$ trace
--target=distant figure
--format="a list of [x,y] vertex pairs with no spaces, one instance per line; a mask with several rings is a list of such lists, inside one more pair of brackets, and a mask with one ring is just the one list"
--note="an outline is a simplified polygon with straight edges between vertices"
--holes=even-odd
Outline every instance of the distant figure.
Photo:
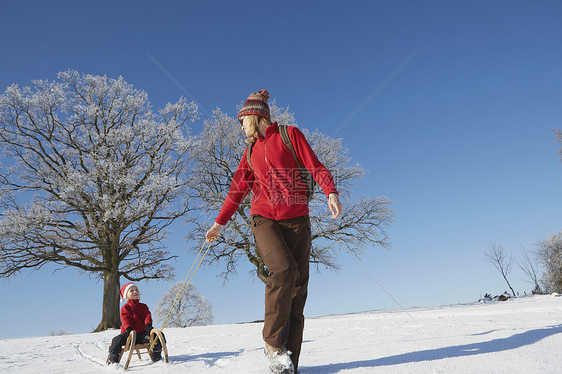
[[[272,124],[268,105],[269,93],[265,89],[251,94],[238,114],[238,119],[250,145],[246,150],[234,175],[227,197],[215,222],[206,234],[207,240],[212,241],[218,237],[222,228],[228,222],[248,193],[252,190],[251,213],[252,229],[259,253],[270,274],[265,291],[265,307],[263,337],[265,344],[264,352],[269,360],[270,369],[275,373],[296,373],[302,344],[304,324],[304,308],[307,296],[311,234],[308,204],[309,189],[301,177],[299,162],[322,188],[328,200],[328,206],[334,219],[341,214],[342,208],[332,175],[318,159],[301,131],[293,126],[279,127],[276,121]],[[284,138],[286,134],[295,153],[293,154]]]
[[[121,330],[121,334],[117,335],[112,341],[109,351],[109,357],[108,364],[117,363],[123,346],[132,330],[136,332],[136,340],[135,344],[149,343],[150,332],[153,328],[151,314],[147,305],[140,302],[140,292],[137,286],[132,283],[127,283],[121,287],[120,292],[121,300],[127,303],[120,309]],[[152,353],[152,358],[153,362],[161,360],[161,354],[162,346],[159,340],[154,346]]]

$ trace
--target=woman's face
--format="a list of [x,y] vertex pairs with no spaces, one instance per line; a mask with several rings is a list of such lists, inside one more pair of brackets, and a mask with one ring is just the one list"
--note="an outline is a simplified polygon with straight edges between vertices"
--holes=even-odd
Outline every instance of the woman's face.
[[245,132],[246,137],[250,137],[252,135],[249,133],[250,129],[250,120],[248,116],[245,116],[240,118],[241,125],[241,129]]

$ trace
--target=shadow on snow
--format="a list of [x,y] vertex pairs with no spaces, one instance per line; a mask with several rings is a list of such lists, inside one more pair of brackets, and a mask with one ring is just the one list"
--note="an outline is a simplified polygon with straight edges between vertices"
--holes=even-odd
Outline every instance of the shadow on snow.
[[198,361],[202,361],[206,362],[210,366],[214,365],[218,360],[226,358],[231,358],[239,355],[243,353],[243,350],[239,350],[234,352],[211,352],[203,354],[195,355],[177,355],[169,357],[170,362],[177,362]]
[[306,373],[321,373],[323,374],[336,373],[342,370],[386,366],[451,358],[476,355],[497,352],[515,349],[523,346],[533,344],[549,336],[557,334],[562,332],[562,326],[558,325],[540,329],[531,330],[504,338],[500,338],[478,343],[474,343],[412,352],[369,360],[331,364],[311,367],[306,367]]

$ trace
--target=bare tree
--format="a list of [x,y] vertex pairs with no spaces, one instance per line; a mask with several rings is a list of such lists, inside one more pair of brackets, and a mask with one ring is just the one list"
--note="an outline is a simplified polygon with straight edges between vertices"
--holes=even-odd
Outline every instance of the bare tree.
[[[199,295],[194,284],[190,283],[186,285],[182,282],[172,285],[168,291],[164,293],[157,306],[155,315],[164,323],[168,316],[167,326],[172,327],[179,327],[200,326],[212,324],[214,319],[212,312],[212,307],[203,296]],[[182,296],[178,297],[182,291]]]
[[507,255],[503,247],[503,246],[494,243],[490,243],[488,252],[485,253],[487,260],[499,271],[503,278],[506,282],[511,291],[513,296],[516,297],[515,292],[509,282],[507,277],[511,271],[513,259],[512,258],[512,254]]
[[81,75],[75,71],[60,72],[54,82],[35,80],[32,87],[9,86],[0,98],[0,147],[4,161],[0,168],[0,277],[11,277],[25,269],[38,269],[48,263],[75,268],[103,279],[103,315],[96,331],[119,327],[119,288],[121,276],[131,281],[146,279],[171,278],[174,269],[165,262],[174,257],[166,251],[161,242],[169,224],[188,213],[186,173],[191,142],[186,123],[197,115],[197,107],[181,99],[156,113],[152,113],[146,93],[135,89],[121,78],[111,80],[104,76]]
[[548,292],[553,292],[562,293],[562,230],[556,234],[552,235],[546,239],[542,240],[537,243],[537,256],[545,268],[545,273],[542,279],[545,286],[545,290]]
[[538,274],[538,267],[535,262],[531,259],[529,255],[523,246],[521,246],[524,254],[524,261],[519,264],[519,266],[524,273],[530,283],[534,284],[533,294],[542,294],[544,293],[540,285]]
[[[372,198],[354,198],[351,193],[353,185],[366,173],[358,164],[352,163],[341,139],[334,139],[317,131],[311,132],[304,130],[303,132],[320,160],[334,175],[345,208],[341,217],[337,220],[326,219],[328,212],[325,197],[319,188],[310,203],[310,211],[312,235],[311,263],[333,269],[339,269],[335,258],[339,252],[346,251],[355,256],[360,256],[367,247],[377,246],[390,247],[386,229],[392,221],[393,215],[389,199],[384,196]],[[196,228],[189,234],[192,239],[202,238],[221,207],[246,145],[237,120],[226,115],[218,109],[213,112],[213,118],[204,122],[204,128],[193,150],[194,167],[191,185],[194,192],[193,198],[204,218],[196,223]],[[211,249],[209,256],[209,262],[223,261],[225,265],[223,276],[225,280],[234,272],[240,259],[246,259],[255,266],[257,276],[266,284],[268,273],[258,252],[251,232],[250,215],[250,195],[242,203]],[[287,109],[277,107],[274,102],[270,104],[272,118],[282,125],[295,125],[294,117]]]
[[48,334],[48,336],[56,336],[69,335],[71,334],[67,331],[63,329],[58,329],[60,330],[51,330]]

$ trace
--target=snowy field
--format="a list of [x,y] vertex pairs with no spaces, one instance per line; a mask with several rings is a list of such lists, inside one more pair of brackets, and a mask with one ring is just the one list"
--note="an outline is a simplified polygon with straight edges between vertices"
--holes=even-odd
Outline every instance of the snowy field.
[[[562,297],[546,296],[532,296],[507,301],[411,309],[404,311],[394,310],[330,316],[307,319],[300,370],[302,374],[367,373],[562,373]],[[167,337],[170,362],[151,364],[146,358],[140,361],[134,355],[127,373],[266,373],[266,363],[262,352],[261,323],[250,324],[206,326],[182,329],[170,327],[164,331]],[[105,366],[107,346],[117,330],[102,333],[0,340],[0,373],[112,373],[123,372],[122,366]]]

